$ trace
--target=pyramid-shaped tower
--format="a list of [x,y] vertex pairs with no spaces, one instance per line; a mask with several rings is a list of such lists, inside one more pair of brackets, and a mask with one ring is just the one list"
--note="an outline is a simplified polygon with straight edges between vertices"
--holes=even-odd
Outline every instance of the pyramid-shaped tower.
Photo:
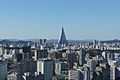
[[60,36],[58,41],[58,45],[62,45],[60,46],[65,45],[63,46],[68,45],[68,41],[66,39],[65,33],[63,27],[62,28],[62,32],[61,30]]

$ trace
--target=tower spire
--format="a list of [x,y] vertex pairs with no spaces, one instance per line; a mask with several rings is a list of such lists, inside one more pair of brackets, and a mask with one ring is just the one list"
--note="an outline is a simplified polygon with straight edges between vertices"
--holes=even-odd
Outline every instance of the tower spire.
[[67,45],[68,45],[68,41],[66,40],[65,31],[64,33],[64,28],[62,26],[62,32],[61,30],[60,36],[58,41],[58,45],[63,46],[63,47]]

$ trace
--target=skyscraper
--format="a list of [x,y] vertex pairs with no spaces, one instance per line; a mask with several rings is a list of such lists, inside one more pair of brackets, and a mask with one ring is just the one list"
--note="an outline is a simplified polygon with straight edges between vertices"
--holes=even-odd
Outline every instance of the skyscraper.
[[68,41],[66,39],[65,33],[63,27],[62,28],[62,32],[61,30],[60,36],[58,42],[58,47],[66,47],[64,46],[68,45]]
[[44,74],[44,80],[51,80],[53,75],[53,64],[52,60],[50,60],[46,58],[42,59],[37,61],[37,72],[41,72],[41,74]]
[[79,63],[80,65],[84,65],[86,62],[85,58],[86,56],[86,51],[83,49],[81,49],[78,53],[79,59]]

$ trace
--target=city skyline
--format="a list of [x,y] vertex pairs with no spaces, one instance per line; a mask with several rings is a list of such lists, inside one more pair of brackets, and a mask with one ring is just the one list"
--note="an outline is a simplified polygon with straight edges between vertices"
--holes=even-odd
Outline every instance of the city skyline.
[[94,0],[88,1],[89,0],[84,1],[80,1],[78,0],[74,1],[66,0],[67,1],[62,0],[58,1],[52,0],[41,1],[37,0],[36,1],[28,0],[24,1],[24,0],[19,1],[11,0],[13,1],[3,0],[5,1],[0,1],[0,38],[5,39],[37,39],[41,38],[52,39],[58,39],[61,28],[64,27],[66,34],[68,40],[75,40],[94,39],[103,40],[116,39],[120,39],[119,37],[120,31],[120,23],[119,25],[120,17],[120,10],[119,12],[120,4],[119,6],[120,1],[116,0],[117,1],[107,0],[102,0],[98,1]]

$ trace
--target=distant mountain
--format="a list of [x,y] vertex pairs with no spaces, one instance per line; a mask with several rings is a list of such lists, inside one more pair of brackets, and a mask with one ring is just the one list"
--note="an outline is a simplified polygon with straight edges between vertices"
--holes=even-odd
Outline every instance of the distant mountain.
[[120,43],[120,40],[118,39],[113,39],[115,40],[110,40],[100,41],[103,43]]
[[[32,43],[33,42],[39,42],[39,39],[28,39],[24,40],[12,39],[0,39],[0,44],[7,44],[5,43],[9,44],[13,43],[16,44],[14,43],[19,44],[17,43],[23,44],[27,44],[28,42]],[[69,43],[80,43],[93,42],[93,40],[91,39],[87,39],[85,40],[68,40]],[[113,40],[109,40],[99,41],[102,43],[120,43],[120,40],[119,39],[115,39]],[[46,41],[49,43],[57,43],[58,41],[58,39],[51,39]]]

